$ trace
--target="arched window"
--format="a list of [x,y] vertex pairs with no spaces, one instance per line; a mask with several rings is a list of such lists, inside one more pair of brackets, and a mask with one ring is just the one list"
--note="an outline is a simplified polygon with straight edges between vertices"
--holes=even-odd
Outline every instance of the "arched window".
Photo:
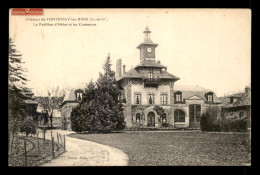
[[136,116],[136,123],[140,123],[141,122],[140,113],[137,113]]
[[177,122],[185,122],[185,114],[183,110],[178,109],[174,111],[174,121]]
[[155,116],[154,112],[149,112],[147,118],[147,126],[150,127],[154,127],[155,125]]
[[165,113],[164,112],[161,116],[161,119],[162,123],[166,123],[167,122],[167,118]]

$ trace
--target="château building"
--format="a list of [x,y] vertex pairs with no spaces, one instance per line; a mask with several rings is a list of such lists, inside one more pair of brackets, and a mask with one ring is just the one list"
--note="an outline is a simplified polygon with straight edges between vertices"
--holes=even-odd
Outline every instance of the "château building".
[[[121,59],[117,60],[116,65],[116,79],[121,93],[119,98],[124,105],[124,113],[126,125],[127,128],[134,128],[138,127],[151,128],[200,128],[200,116],[207,106],[214,105],[219,105],[221,102],[213,91],[197,86],[184,86],[176,85],[180,78],[168,72],[167,67],[161,64],[159,60],[156,61],[156,49],[158,45],[150,39],[151,32],[147,26],[144,32],[144,41],[137,46],[140,51],[140,62],[138,65],[126,72]],[[84,92],[82,87],[78,87],[71,90],[65,97],[61,107],[62,129],[67,130],[71,130],[71,112],[79,103]]]
[[199,128],[200,124],[200,119],[201,113],[205,110],[208,105],[217,105],[221,103],[213,91],[197,86],[175,86],[176,82],[180,80],[180,78],[168,72],[167,67],[161,64],[159,60],[156,62],[156,47],[159,46],[150,39],[151,32],[147,26],[144,32],[144,42],[140,43],[137,47],[140,51],[140,62],[138,65],[126,72],[121,59],[117,60],[116,67],[116,79],[121,91],[120,100],[126,104],[124,110],[126,125],[128,128],[137,127],[169,127],[176,128],[181,127]]

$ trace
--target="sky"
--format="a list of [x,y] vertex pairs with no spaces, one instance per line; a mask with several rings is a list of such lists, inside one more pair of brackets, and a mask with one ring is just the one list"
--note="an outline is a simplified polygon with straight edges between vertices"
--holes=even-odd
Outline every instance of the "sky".
[[[140,51],[136,48],[144,39],[143,32],[146,25],[151,29],[151,41],[159,44],[156,50],[156,61],[160,60],[161,64],[167,66],[167,71],[181,79],[175,83],[181,85],[197,85],[214,91],[218,97],[235,92],[244,91],[245,86],[251,85],[251,11],[247,9],[44,9],[44,16],[12,16],[10,10],[9,27],[9,36],[13,38],[22,56],[24,63],[23,67],[27,68],[28,87],[32,88],[36,96],[46,91],[46,87],[55,86],[73,88],[77,86],[83,86],[91,80],[95,81],[98,77],[108,53],[112,61],[112,69],[115,70],[117,59],[121,58],[126,67],[126,71],[140,63]],[[105,20],[95,21],[70,20],[73,18],[95,19],[99,18]],[[58,23],[68,24],[66,26],[53,26]],[[82,24],[96,24],[91,26],[82,26]],[[66,22],[64,18],[71,18]],[[56,21],[58,18],[64,21]],[[41,21],[43,17],[46,21]]]

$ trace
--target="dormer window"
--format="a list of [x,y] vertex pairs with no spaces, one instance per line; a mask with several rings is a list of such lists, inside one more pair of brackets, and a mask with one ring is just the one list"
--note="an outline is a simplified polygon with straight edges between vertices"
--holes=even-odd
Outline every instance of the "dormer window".
[[208,102],[213,102],[213,94],[214,93],[210,92],[206,94],[205,95]]
[[75,91],[76,99],[76,100],[80,100],[78,101],[82,100],[83,96],[83,90],[79,89]]
[[175,98],[175,102],[182,102],[182,92],[178,91],[174,93]]
[[82,93],[77,93],[77,100],[82,100]]
[[181,94],[176,94],[176,101],[179,102],[181,101]]

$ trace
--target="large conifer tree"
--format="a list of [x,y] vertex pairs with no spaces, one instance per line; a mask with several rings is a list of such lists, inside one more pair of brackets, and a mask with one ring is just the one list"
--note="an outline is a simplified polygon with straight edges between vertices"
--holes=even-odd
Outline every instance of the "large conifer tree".
[[84,131],[84,130],[92,132],[109,132],[115,130],[122,130],[125,126],[122,105],[118,99],[119,91],[116,84],[115,76],[115,72],[111,70],[111,63],[110,56],[108,56],[103,67],[104,73],[100,73],[99,77],[96,83],[90,82],[86,89],[84,98],[78,107],[73,111],[72,120],[72,129],[75,131]]
[[9,42],[9,52],[8,57],[9,61],[8,80],[8,133],[9,143],[11,143],[11,154],[12,152],[12,147],[15,134],[17,133],[22,126],[27,114],[27,107],[24,101],[24,100],[28,98],[22,93],[25,87],[27,79],[25,78],[23,73],[25,72],[24,68],[22,66],[22,56],[17,50],[13,40],[10,37]]

